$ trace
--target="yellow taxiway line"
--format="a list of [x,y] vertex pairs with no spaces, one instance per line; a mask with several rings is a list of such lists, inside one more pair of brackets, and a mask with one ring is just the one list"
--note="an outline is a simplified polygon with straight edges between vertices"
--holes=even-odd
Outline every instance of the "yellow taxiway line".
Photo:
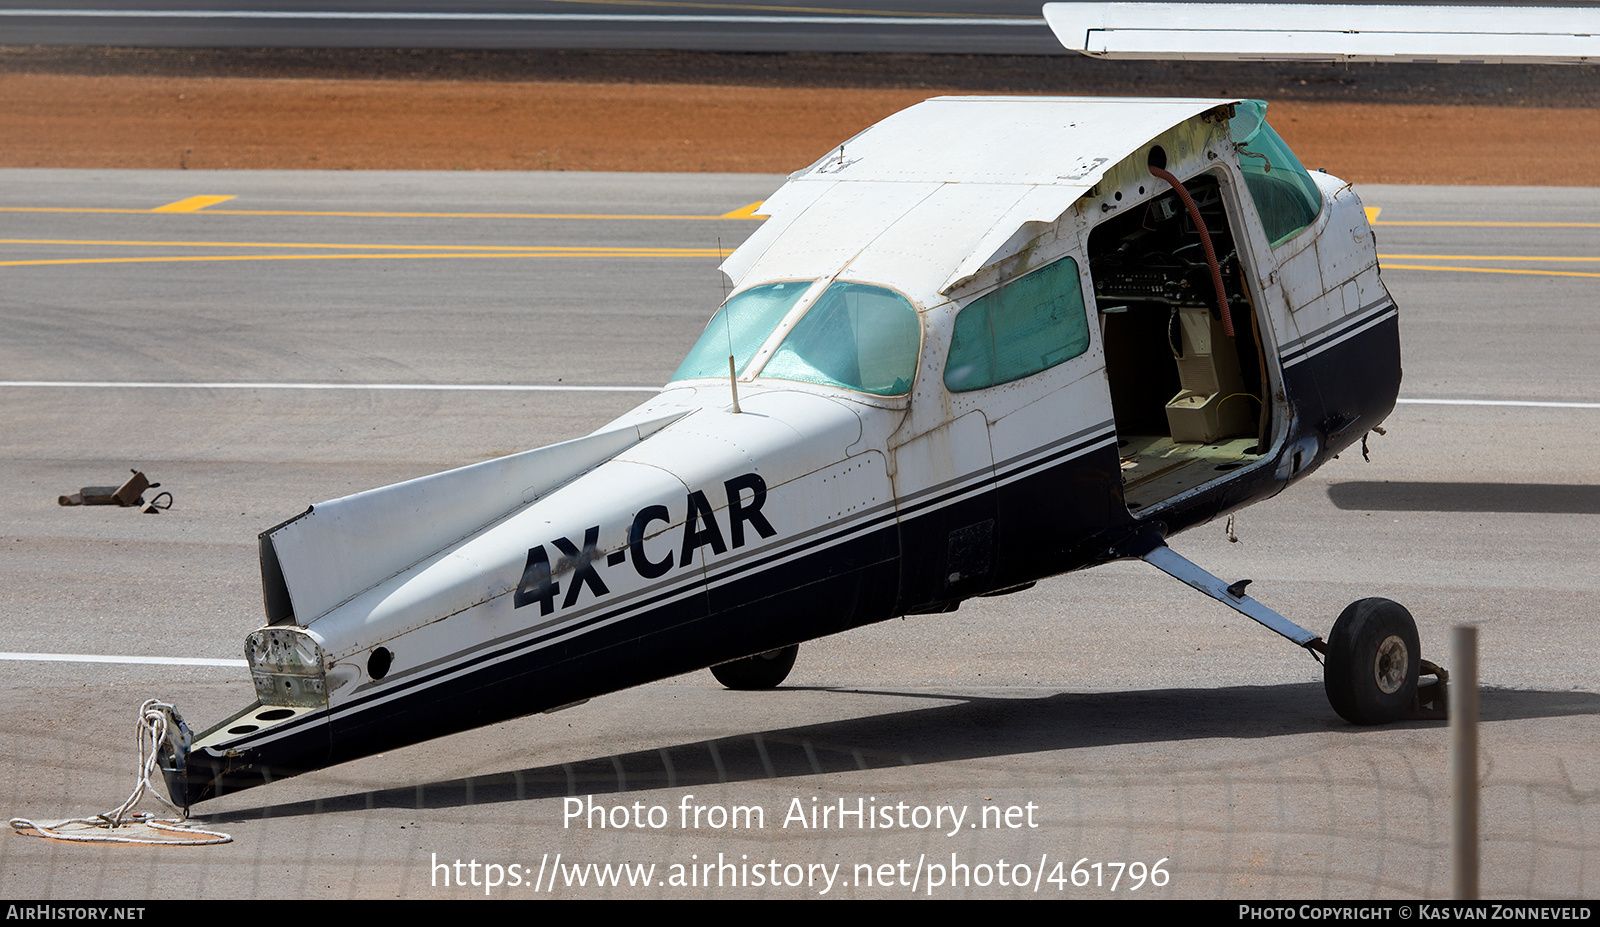
[[1390,263],[1394,261],[1472,261],[1600,263],[1600,257],[1568,256],[1467,255],[1411,254],[1379,254],[1380,266],[1385,270],[1411,270],[1445,272],[1483,273],[1585,277],[1600,277],[1600,272],[1571,271],[1541,268],[1491,268],[1475,266],[1424,265],[1418,264]]
[[[376,260],[488,258],[664,258],[710,258],[723,256],[715,249],[614,249],[573,247],[488,250],[465,248],[453,251],[426,249],[399,253],[387,252],[230,255],[180,255],[41,259],[0,261],[0,267],[105,264],[319,260]],[[1383,264],[1385,270],[1403,270],[1536,275],[1600,278],[1600,272],[1565,271],[1550,269],[1522,269],[1400,264]]]
[[1524,269],[1417,265],[1397,264],[1384,265],[1384,270],[1407,270],[1453,272],[1526,275],[1539,275],[1596,278],[1600,278],[1600,272],[1563,271],[1546,269]]
[[128,247],[278,249],[316,249],[325,253],[158,255],[121,257],[46,258],[0,261],[0,267],[100,264],[163,263],[241,261],[484,258],[508,258],[513,257],[706,258],[720,256],[715,248],[581,246],[505,246],[365,244],[357,243],[158,241],[26,239],[0,239],[0,244],[73,245]]
[[1438,227],[1526,228],[1600,228],[1600,222],[1539,222],[1442,220],[1380,220],[1379,216],[1383,207],[1363,207],[1369,225],[1377,226]]
[[[0,244],[154,247],[233,248],[287,248],[454,251],[566,251],[634,253],[641,251],[654,251],[692,254],[696,256],[714,252],[709,249],[639,246],[515,245],[457,245],[437,244],[415,245],[380,243],[265,242],[261,241],[235,242],[227,241],[75,239],[0,239]],[[1379,260],[1498,261],[1600,262],[1600,256],[1465,255],[1461,254],[1380,254]]]
[[[763,220],[767,217],[756,212],[764,203],[757,202],[720,214],[631,214],[475,212],[375,211],[215,209],[216,204],[238,198],[234,196],[196,196],[154,208],[70,207],[18,206],[0,207],[0,213],[127,214],[194,214],[257,217],[313,217],[572,220],[609,221],[674,221]],[[1546,228],[1600,228],[1600,222],[1480,221],[1448,220],[1383,220],[1378,217],[1383,207],[1364,207],[1370,225],[1389,227]]]
[[184,213],[195,212],[220,203],[235,199],[235,195],[198,195],[154,208],[149,212],[162,213]]
[[1600,263],[1600,256],[1530,256],[1508,255],[1448,255],[1426,254],[1378,254],[1379,260],[1440,260],[1463,261],[1526,261],[1583,262]]
[[204,208],[210,204],[186,205],[202,199],[220,202],[236,197],[193,197],[153,209],[96,207],[0,207],[0,213],[117,214],[145,215],[156,214],[194,214],[235,216],[397,218],[480,219],[584,220],[605,221],[674,221],[761,220],[766,217],[753,214],[760,203],[753,203],[727,213],[714,215],[668,214],[514,213],[278,210],[257,210]]
[[[361,253],[222,255],[157,255],[130,257],[40,258],[0,261],[0,267],[125,263],[159,263],[225,261],[440,258],[481,257],[722,257],[721,249],[669,247],[554,245],[481,245],[236,241],[69,239],[18,239],[0,239],[0,245],[68,246],[207,249],[287,249]],[[1378,254],[1385,269],[1590,277],[1600,277],[1600,273],[1536,268],[1495,268],[1397,263],[1401,261],[1600,263],[1600,257],[1582,256],[1419,254]],[[173,212],[203,209],[206,204],[200,201],[216,197],[197,197],[162,207]],[[734,212],[751,213],[762,204],[753,203]]]
[[1600,222],[1524,222],[1502,221],[1467,221],[1445,220],[1435,221],[1415,220],[1379,220],[1371,223],[1375,226],[1446,227],[1503,228],[1600,228]]
[[138,247],[238,248],[296,248],[404,251],[409,250],[495,252],[612,252],[620,254],[632,254],[646,251],[697,256],[716,253],[715,249],[644,246],[515,245],[459,245],[437,244],[418,245],[370,243],[261,242],[142,240],[14,239],[0,239],[1,244],[115,246]]
[[0,261],[0,267],[62,265],[262,261],[319,260],[391,260],[414,259],[552,257],[654,257],[717,256],[713,248],[701,254],[666,253],[656,251],[642,251],[620,255],[610,252],[588,251],[558,252],[484,252],[313,254],[223,255],[165,256],[105,258],[83,258]]

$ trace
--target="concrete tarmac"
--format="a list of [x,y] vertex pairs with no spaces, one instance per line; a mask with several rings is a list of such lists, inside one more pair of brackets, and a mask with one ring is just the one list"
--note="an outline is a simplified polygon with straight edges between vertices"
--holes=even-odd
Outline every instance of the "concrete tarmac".
[[378,4],[356,0],[336,0],[312,5],[274,0],[222,0],[195,10],[190,3],[157,2],[85,8],[84,4],[31,0],[22,4],[5,0],[0,6],[6,44],[216,48],[663,49],[746,52],[901,52],[975,54],[1067,54],[1044,22],[1039,3],[1022,0],[845,0],[818,7],[704,2],[686,5],[669,2],[620,5],[606,1],[512,0]]
[[[0,838],[0,895],[49,898],[896,897],[1442,898],[1449,892],[1446,727],[1430,722],[1355,729],[1327,707],[1318,665],[1288,642],[1140,564],[1118,564],[1043,582],[1031,590],[805,644],[786,686],[764,694],[723,691],[705,671],[227,796],[195,810],[235,842],[208,848],[95,848],[17,837]],[[770,194],[782,177],[697,175],[86,172],[0,170],[0,614],[0,802],[9,815],[50,821],[112,808],[133,785],[135,708],[161,696],[203,727],[252,700],[244,668],[38,660],[39,654],[235,660],[262,616],[255,536],[316,501],[589,432],[643,399],[645,392],[440,390],[457,386],[654,387],[666,380],[723,294],[716,263],[759,223],[724,216]],[[1483,894],[1499,898],[1592,898],[1600,873],[1600,632],[1592,619],[1600,522],[1593,287],[1600,264],[1600,191],[1592,189],[1362,187],[1403,323],[1407,399],[1369,443],[1371,463],[1353,449],[1277,499],[1239,513],[1236,544],[1215,523],[1175,539],[1174,548],[1221,576],[1254,578],[1251,595],[1322,633],[1349,601],[1378,594],[1404,602],[1418,619],[1425,657],[1444,663],[1448,628],[1465,621],[1482,628]],[[137,465],[175,495],[169,512],[57,507],[56,495],[119,479]],[[208,387],[58,385],[90,382],[215,384]]]

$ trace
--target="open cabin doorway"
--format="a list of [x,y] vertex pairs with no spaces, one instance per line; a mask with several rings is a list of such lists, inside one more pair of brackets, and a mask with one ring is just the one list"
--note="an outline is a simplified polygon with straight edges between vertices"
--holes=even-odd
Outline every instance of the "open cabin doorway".
[[1127,208],[1098,225],[1089,236],[1088,257],[1102,333],[1126,505],[1136,515],[1257,461],[1269,449],[1272,410],[1261,346],[1260,323],[1242,274],[1241,262],[1220,186],[1215,175],[1202,174],[1185,182],[1213,246],[1234,327],[1234,337],[1226,336],[1211,271],[1197,226],[1175,189]]

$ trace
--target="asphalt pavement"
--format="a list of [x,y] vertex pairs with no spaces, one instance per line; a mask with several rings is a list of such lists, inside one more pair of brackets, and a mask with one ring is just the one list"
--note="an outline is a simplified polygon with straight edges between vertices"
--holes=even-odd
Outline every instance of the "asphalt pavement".
[[[187,850],[74,846],[21,837],[0,838],[0,895],[49,898],[628,897],[1014,897],[1441,898],[1449,891],[1446,727],[1424,721],[1359,730],[1333,715],[1309,655],[1142,564],[1115,564],[938,615],[897,620],[805,645],[785,687],[764,694],[723,691],[705,671],[227,796],[195,810],[235,842]],[[202,726],[251,701],[241,642],[262,620],[256,535],[319,500],[586,433],[628,409],[667,378],[723,294],[716,263],[759,225],[735,214],[775,190],[782,177],[738,175],[38,171],[0,170],[0,663],[0,802],[9,815],[45,820],[104,811],[132,787],[134,711],[144,698],[164,697]],[[1593,897],[1600,858],[1600,631],[1596,622],[1600,400],[1592,293],[1600,265],[1600,193],[1593,189],[1361,187],[1401,312],[1406,400],[1369,442],[1370,463],[1353,449],[1277,499],[1239,513],[1234,544],[1215,523],[1174,539],[1174,548],[1308,627],[1324,632],[1347,602],[1377,594],[1404,602],[1419,620],[1425,657],[1442,662],[1450,626],[1479,625],[1483,682],[1484,894],[1499,897]],[[139,466],[175,497],[169,512],[58,507],[56,495],[119,479]],[[840,809],[892,809],[883,826],[860,827]]]
[[0,3],[0,45],[95,45],[148,47],[578,49],[661,49],[745,52],[825,51],[990,54],[1067,54],[1042,20],[1039,3],[1022,0],[877,0],[798,5],[701,2],[618,3],[607,0],[538,0],[450,3],[411,0],[382,4],[345,0],[313,4],[275,0],[223,0],[219,2],[118,2],[87,5],[59,0]]

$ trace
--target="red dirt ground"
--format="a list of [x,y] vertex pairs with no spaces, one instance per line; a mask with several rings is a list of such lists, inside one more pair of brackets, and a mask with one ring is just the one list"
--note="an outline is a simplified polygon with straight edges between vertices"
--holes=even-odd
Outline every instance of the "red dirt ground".
[[[937,92],[926,89],[876,89],[545,81],[310,79],[0,73],[0,167],[252,169],[404,169],[787,172],[804,166],[869,124]],[[1307,164],[1356,182],[1593,185],[1600,173],[1600,110],[1571,108],[1306,101],[1290,99],[1272,103],[1272,122]]]

